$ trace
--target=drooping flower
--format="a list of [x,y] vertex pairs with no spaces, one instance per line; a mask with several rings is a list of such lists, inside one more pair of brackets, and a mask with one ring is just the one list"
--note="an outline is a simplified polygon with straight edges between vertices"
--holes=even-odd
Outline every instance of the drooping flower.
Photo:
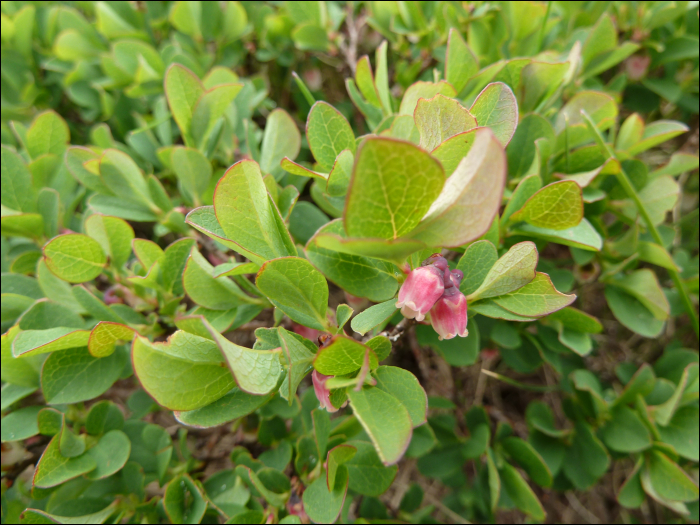
[[320,408],[325,408],[330,414],[339,410],[333,406],[330,400],[330,391],[326,385],[327,380],[332,377],[322,374],[315,370],[312,372],[312,381],[315,394],[320,403]]
[[430,311],[431,324],[439,336],[440,340],[447,339],[451,339],[457,336],[464,337],[468,336],[467,325],[467,304],[466,299],[459,289],[459,285],[463,277],[463,273],[459,270],[452,271],[446,270],[445,275],[445,289],[442,295],[436,302]]
[[414,318],[418,321],[422,321],[435,303],[444,292],[444,272],[449,271],[446,259],[438,254],[434,254],[424,262],[422,266],[415,269],[409,273],[400,290],[396,307],[401,309],[402,314],[408,318]]

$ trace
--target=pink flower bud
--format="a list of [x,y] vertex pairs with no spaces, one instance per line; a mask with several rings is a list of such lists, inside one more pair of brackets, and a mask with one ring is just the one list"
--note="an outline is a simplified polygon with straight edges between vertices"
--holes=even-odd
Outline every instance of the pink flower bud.
[[467,304],[465,296],[459,291],[458,286],[460,279],[456,279],[456,285],[449,288],[445,292],[437,301],[430,312],[431,325],[438,334],[440,340],[447,339],[451,339],[457,336],[464,337],[468,336],[467,325]]
[[402,285],[398,295],[398,301],[395,306],[402,309],[402,313],[405,317],[414,318],[418,321],[422,321],[427,313],[443,293],[444,289],[444,273],[435,265],[430,265],[417,268],[409,273],[407,278]]
[[326,382],[331,376],[324,375],[315,370],[312,372],[312,380],[315,394],[320,403],[320,408],[324,408],[330,413],[336,412],[338,409],[333,406],[330,400],[330,391],[326,386]]

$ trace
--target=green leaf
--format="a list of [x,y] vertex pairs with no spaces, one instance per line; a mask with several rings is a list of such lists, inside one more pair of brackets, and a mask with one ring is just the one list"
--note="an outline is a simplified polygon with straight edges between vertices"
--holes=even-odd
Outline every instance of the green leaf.
[[314,104],[309,113],[306,126],[306,133],[309,146],[314,157],[323,170],[330,172],[333,168],[339,154],[344,150],[349,150],[353,155],[355,151],[355,137],[350,125],[343,115],[333,107],[325,102],[319,101]]
[[610,281],[610,284],[619,288],[634,297],[652,313],[657,320],[664,321],[668,318],[670,310],[668,301],[659,283],[655,273],[649,269],[640,269],[622,277]]
[[366,353],[369,352],[370,368],[375,369],[378,364],[377,358],[373,351],[360,342],[343,335],[336,335],[330,344],[320,349],[315,358],[313,365],[316,370],[323,374],[332,376],[348,374],[355,371],[359,370],[363,365]]
[[355,80],[360,91],[366,100],[375,107],[382,108],[382,104],[379,98],[379,94],[374,81],[369,56],[365,55],[357,61],[355,71]]
[[698,426],[699,419],[697,406],[685,406],[678,409],[666,426],[658,426],[658,431],[662,441],[672,446],[683,457],[696,462],[698,461]]
[[87,474],[88,479],[95,480],[106,478],[119,471],[126,463],[129,458],[131,447],[131,443],[126,434],[119,430],[110,430],[102,436],[97,444],[88,450],[87,454],[92,457],[96,464],[96,468]]
[[515,468],[505,462],[498,471],[503,488],[512,501],[515,503],[516,507],[532,518],[537,521],[544,521],[546,514],[542,506],[537,497]]
[[175,147],[172,151],[171,155],[173,170],[178,179],[181,188],[186,198],[196,205],[201,204],[202,196],[208,188],[212,174],[212,170],[210,162],[199,150],[193,148]]
[[274,174],[281,171],[280,164],[283,158],[287,157],[291,159],[295,159],[299,152],[301,144],[301,136],[297,127],[290,115],[285,111],[281,109],[275,109],[270,114],[267,120],[261,148],[260,169],[265,174],[269,173]]
[[[330,492],[334,490],[338,476],[339,468],[353,458],[357,452],[357,449],[350,445],[342,444],[335,447],[328,452],[327,463],[327,485]],[[347,477],[347,475],[343,476],[341,473],[341,477]]]
[[688,385],[689,379],[695,382],[694,390],[697,398],[697,388],[698,366],[697,362],[686,366],[678,383],[672,395],[661,404],[655,407],[653,414],[654,420],[661,425],[668,425],[674,414],[680,405],[685,392],[692,388]]
[[501,82],[495,82],[487,85],[477,97],[469,111],[474,116],[480,127],[489,127],[504,148],[508,145],[514,134],[518,123],[518,107],[516,98],[509,86]]
[[190,131],[191,124],[195,106],[205,91],[199,79],[193,72],[181,65],[175,63],[170,66],[165,74],[165,79],[164,88],[165,92],[171,112],[181,131],[186,143],[194,144]]
[[490,441],[491,435],[488,424],[483,423],[470,430],[471,434],[468,440],[464,444],[461,451],[462,455],[465,459],[475,459],[486,453]]
[[347,394],[353,411],[372,441],[383,464],[388,466],[397,463],[403,455],[410,442],[412,433],[412,426],[410,417],[405,407],[393,396],[375,387],[365,387],[359,391],[349,388]]
[[[191,133],[192,137],[199,148],[204,148],[211,135],[216,123],[224,114],[244,85],[240,83],[229,83],[225,84],[220,84],[210,89],[201,95],[193,109],[191,123]],[[175,160],[173,160],[175,166],[177,165]]]
[[538,252],[533,242],[525,241],[512,246],[507,253],[497,260],[488,272],[479,288],[468,297],[472,301],[485,298],[500,296],[518,290],[534,279],[536,274],[535,270],[538,260]]
[[493,513],[497,507],[500,498],[501,490],[501,482],[498,470],[497,470],[492,449],[487,447],[486,461],[487,465],[488,485],[491,512]]
[[580,332],[587,333],[602,333],[603,327],[598,319],[575,308],[571,307],[566,307],[549,315],[548,319],[554,321],[559,321],[563,327]]
[[666,455],[653,449],[646,457],[646,469],[652,486],[655,492],[662,498],[673,501],[688,502],[698,499],[698,487],[688,475],[675,463]]
[[614,286],[606,286],[604,291],[606,300],[615,317],[622,325],[636,333],[649,338],[656,338],[661,334],[665,323],[655,318],[652,312],[634,297]]
[[[639,198],[646,209],[654,225],[658,225],[663,223],[668,212],[674,208],[680,197],[680,188],[677,182],[671,176],[663,176],[651,180],[638,194]],[[625,215],[633,219],[637,216],[638,212],[635,204],[632,201],[628,200],[622,203],[621,209]]]
[[94,239],[99,243],[103,250],[110,258],[110,262],[115,268],[119,268],[128,261],[131,254],[131,244],[134,237],[134,232],[132,227],[125,221],[119,218],[96,214],[89,216],[85,223],[85,230],[86,234]]
[[457,269],[464,273],[464,277],[460,286],[460,291],[466,295],[470,295],[480,287],[489,271],[494,265],[498,259],[497,251],[494,245],[490,242],[486,240],[480,240],[469,245],[457,265]]
[[461,36],[458,30],[453,27],[449,30],[445,63],[445,79],[454,87],[456,94],[460,94],[469,81],[479,71],[479,63],[477,58]]
[[320,247],[316,241],[316,236],[329,233],[344,237],[342,221],[336,220],[321,227],[309,241],[305,251],[307,259],[330,280],[349,293],[358,297],[366,297],[373,301],[382,301],[394,296],[398,287],[398,283],[395,276],[395,268],[392,264],[376,259],[337,252]]
[[554,131],[551,124],[541,116],[533,113],[526,116],[518,123],[518,126],[506,150],[508,170],[509,174],[512,178],[518,178],[528,174],[527,172],[536,158],[537,149],[536,144],[537,139],[544,138],[553,144],[555,138]]
[[639,368],[625,386],[624,390],[614,402],[612,406],[622,405],[631,403],[635,401],[638,395],[646,396],[653,390],[656,379],[653,368],[645,363]]
[[38,387],[30,386],[23,386],[15,384],[7,383],[2,386],[2,395],[1,397],[2,401],[0,409],[5,410],[18,401],[28,396],[38,390]]
[[451,366],[467,366],[475,363],[478,357],[480,348],[480,336],[478,327],[472,316],[468,321],[467,328],[470,336],[464,338],[455,338],[448,340],[439,340],[438,335],[431,326],[423,325],[416,325],[416,335],[418,342],[422,345],[426,345],[431,347],[447,361]]
[[558,114],[555,125],[555,129],[558,135],[557,146],[558,150],[574,148],[590,141],[594,138],[587,127],[581,112],[584,111],[588,114],[598,130],[605,131],[615,123],[618,115],[617,103],[610,95],[596,91],[581,91],[571,98]]
[[560,244],[590,251],[600,251],[603,245],[603,241],[601,236],[590,223],[587,219],[583,218],[580,223],[576,226],[562,230],[557,230],[542,228],[528,224],[518,224],[510,229],[510,235],[521,235],[533,237]]
[[618,502],[625,508],[637,508],[641,506],[645,499],[645,494],[640,479],[640,470],[643,463],[642,457],[640,458],[637,463],[634,470],[625,481],[621,487],[617,495]]
[[357,493],[368,496],[378,496],[384,493],[390,486],[395,479],[398,468],[397,466],[386,467],[382,463],[374,447],[370,443],[363,441],[350,441],[345,444],[355,447],[358,451],[355,455],[349,462],[345,463],[349,473],[349,488]]
[[408,371],[401,368],[389,366],[379,366],[372,374],[377,382],[376,387],[396,398],[407,410],[413,426],[416,427],[421,425],[427,421],[427,395],[414,375]]
[[198,409],[187,411],[175,411],[174,415],[179,422],[185,425],[200,428],[206,428],[218,426],[250,414],[270,401],[274,395],[274,391],[266,395],[256,395],[250,394],[238,388],[234,388],[222,397],[211,403]]
[[583,490],[591,486],[607,471],[610,460],[604,447],[593,433],[589,425],[583,422],[576,422],[573,442],[567,450],[563,466],[563,471],[576,488]]
[[685,124],[675,121],[663,120],[659,120],[650,124],[645,127],[640,141],[633,146],[627,149],[626,153],[631,156],[635,156],[640,153],[657,145],[667,141],[679,135],[688,131],[689,129]]
[[436,83],[419,81],[411,85],[406,91],[401,102],[399,110],[399,115],[413,115],[417,104],[420,98],[428,99],[433,98],[436,94],[441,94],[447,97],[455,97],[457,94],[455,90],[449,83],[442,81]]
[[351,237],[374,237],[384,239],[396,239],[412,230],[427,211],[433,201],[437,198],[444,183],[444,175],[441,166],[428,154],[413,144],[381,137],[374,137],[364,140],[358,151],[345,210],[345,229]]
[[245,263],[232,262],[228,263],[225,263],[218,265],[213,269],[212,274],[213,278],[218,278],[226,276],[228,277],[237,275],[256,274],[260,268],[254,263]]
[[[293,243],[286,229],[280,229],[281,218],[277,209],[269,199],[259,166],[251,160],[236,162],[221,178],[214,194],[214,208],[218,222],[226,238],[231,240],[241,247],[232,247],[260,266],[271,258],[297,254],[291,249]],[[210,221],[203,224],[209,228],[215,227]],[[191,213],[187,217],[192,220]]]
[[111,355],[115,349],[115,345],[121,342],[131,342],[136,332],[131,328],[123,324],[119,323],[104,321],[100,321],[92,330],[89,337],[87,346],[90,354],[96,357],[105,357]]
[[280,349],[268,350],[256,350],[240,346],[230,341],[216,331],[207,321],[203,321],[228,364],[239,388],[246,392],[257,395],[265,395],[272,391],[278,384],[279,377],[282,371],[279,359]]
[[681,152],[676,152],[671,157],[667,164],[657,169],[649,174],[650,179],[666,175],[671,176],[675,176],[688,171],[692,171],[698,168],[700,161],[699,156]]
[[468,154],[445,183],[440,194],[427,211],[417,227],[409,234],[410,238],[419,240],[430,246],[456,247],[476,239],[487,232],[500,207],[506,175],[506,161],[504,151],[500,143],[488,128],[482,128],[475,131],[475,141]]
[[1,189],[0,196],[3,207],[20,212],[37,212],[37,194],[34,188],[31,174],[21,157],[6,146],[2,144],[1,153]]
[[302,497],[305,512],[311,520],[317,523],[334,523],[338,518],[344,504],[347,492],[349,479],[346,465],[339,465],[337,471],[333,490],[329,490],[327,482],[323,477],[319,477],[310,485],[305,490]]
[[95,240],[83,234],[65,234],[54,238],[43,247],[44,259],[49,269],[58,277],[66,281],[76,283],[89,281],[97,277],[102,271],[106,264],[106,257],[99,243]]
[[245,303],[252,302],[252,298],[245,295],[236,284],[227,277],[215,278],[211,275],[214,269],[197,250],[193,249],[188,259],[182,277],[184,289],[189,297],[198,305],[214,310],[228,310]]
[[87,452],[77,457],[69,458],[63,456],[60,451],[61,432],[65,431],[65,425],[59,434],[54,436],[42,455],[35,471],[33,481],[33,486],[41,488],[49,488],[58,485],[88,472],[96,468],[96,462]]
[[326,312],[328,301],[328,287],[325,278],[307,260],[296,257],[284,257],[264,263],[257,277],[256,283],[261,292],[265,294],[275,306],[279,308],[295,321],[311,328],[327,331],[328,323]]
[[529,283],[515,291],[507,294],[494,297],[493,301],[503,308],[517,315],[528,317],[538,317],[552,313],[571,304],[577,297],[573,294],[568,295],[557,291],[547,274],[537,272],[535,278]]
[[[442,164],[446,177],[450,177],[455,171],[463,159],[468,154],[472,147],[476,138],[476,132],[478,128],[455,135],[446,140],[431,152],[431,155]],[[410,118],[405,116],[400,118]]]
[[[132,158],[121,151],[114,149],[106,149],[99,161],[99,173],[104,183],[119,199],[115,199],[116,203],[134,206],[155,214],[159,214],[161,210],[153,204],[148,186],[141,170]],[[101,197],[105,202],[111,197],[102,195],[97,195],[93,198]],[[108,212],[104,215],[118,215]]]
[[398,265],[403,263],[408,256],[421,249],[425,248],[425,244],[421,241],[403,238],[392,240],[361,238],[347,238],[343,236],[324,232],[315,237],[316,244],[321,247],[332,251],[387,261]]
[[341,332],[344,326],[351,317],[354,312],[353,308],[346,304],[339,304],[336,310],[336,323],[338,327],[338,332]]
[[[509,437],[501,441],[501,443],[506,451],[526,472],[532,481],[543,487],[547,487],[551,486],[553,479],[548,466],[540,455],[528,442],[516,437]],[[503,479],[503,472],[500,477]]]
[[396,299],[391,299],[382,303],[371,306],[353,318],[351,322],[351,326],[354,331],[363,335],[375,327],[382,324],[388,319],[393,316],[397,309],[395,305]]
[[[165,490],[163,501],[163,507],[171,522],[176,523],[180,523],[197,524],[201,522],[207,508],[207,503],[205,497],[200,488],[187,474],[181,474],[171,480]],[[180,2],[182,5],[186,2]]]
[[145,390],[161,405],[170,409],[183,411],[192,410],[208,405],[220,398],[235,386],[231,373],[224,367],[221,353],[214,342],[182,331],[176,331],[166,343],[152,343],[139,335],[134,341],[132,348],[132,358],[134,371]]
[[31,158],[35,159],[44,154],[53,154],[62,156],[65,151],[70,140],[70,131],[65,121],[55,111],[49,110],[37,116],[30,127],[27,131],[26,140],[26,148]]
[[340,152],[328,176],[328,181],[326,187],[328,195],[332,197],[339,197],[343,196],[347,193],[351,178],[354,161],[354,154],[348,149]]
[[51,353],[77,347],[86,346],[89,338],[89,331],[66,327],[59,327],[43,330],[28,330],[20,332],[14,340],[12,344],[12,352],[15,357],[24,357],[32,355]]
[[525,221],[537,227],[558,230],[563,230],[577,226],[583,217],[583,204],[581,187],[574,181],[561,181],[547,185],[530,197],[521,209],[511,215],[510,221]]
[[44,298],[38,300],[28,309],[22,314],[19,320],[19,327],[23,330],[41,330],[58,327],[84,328],[85,324],[82,318],[76,313],[67,309],[62,305]]
[[303,379],[313,368],[312,363],[316,355],[305,345],[283,328],[279,326],[279,343],[283,354],[287,360],[288,372],[280,389],[280,394],[291,403],[296,393],[298,386]]
[[297,48],[306,51],[315,51],[324,52],[328,50],[329,42],[326,30],[312,23],[304,23],[294,28],[291,36]]
[[611,420],[600,430],[600,436],[602,440],[609,448],[618,452],[628,453],[639,452],[651,447],[652,443],[651,436],[645,425],[636,413],[632,410],[624,406],[619,406],[611,411]]
[[541,189],[542,185],[542,181],[539,175],[535,173],[523,178],[512,193],[504,210],[501,216],[500,225],[506,225],[512,215],[523,207],[527,201]]
[[471,130],[477,126],[477,119],[456,100],[438,94],[430,99],[418,99],[414,113],[415,124],[420,134],[420,146],[427,151],[432,151],[449,138],[460,133]]
[[39,433],[37,418],[39,411],[44,407],[40,406],[29,406],[14,411],[2,417],[2,443],[16,441],[20,441],[26,439]]

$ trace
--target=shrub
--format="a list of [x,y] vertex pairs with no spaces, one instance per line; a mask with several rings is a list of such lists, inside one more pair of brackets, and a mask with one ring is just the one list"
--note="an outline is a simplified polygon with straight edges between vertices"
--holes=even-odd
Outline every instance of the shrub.
[[4,2],[2,6],[2,360],[3,522],[321,523],[394,519],[413,522],[500,521],[511,508],[535,521],[560,520],[562,502],[586,519],[602,510],[590,503],[603,492],[616,499],[614,519],[654,519],[698,519],[698,155],[698,6],[688,2],[599,3],[311,2]]

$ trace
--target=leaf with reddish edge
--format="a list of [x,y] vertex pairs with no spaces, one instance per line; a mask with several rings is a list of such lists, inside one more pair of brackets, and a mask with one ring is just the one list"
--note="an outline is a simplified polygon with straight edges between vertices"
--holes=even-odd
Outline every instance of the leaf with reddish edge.
[[502,82],[495,82],[487,85],[477,97],[469,111],[476,119],[480,127],[490,127],[504,148],[508,145],[516,129],[518,122],[518,108],[517,101],[510,87]]
[[105,321],[101,321],[91,331],[88,341],[88,349],[91,355],[95,357],[106,357],[114,352],[116,344],[121,341],[126,342],[130,342],[136,333],[132,328],[120,323]]
[[289,157],[284,157],[280,164],[283,169],[289,173],[294,175],[308,177],[317,178],[326,181],[328,180],[328,174],[323,173],[314,171],[301,165],[296,163],[288,158]]
[[531,282],[511,293],[492,298],[494,302],[503,308],[517,315],[528,317],[538,317],[550,314],[571,304],[576,298],[576,294],[564,294],[556,290],[547,274],[538,272]]
[[522,287],[534,279],[536,275],[535,269],[538,262],[538,254],[535,244],[530,241],[524,241],[513,246],[494,264],[487,274],[479,288],[468,297],[470,301],[503,295],[514,291]]
[[227,238],[242,246],[250,255],[254,254],[251,260],[259,265],[270,259],[287,255],[297,255],[289,252],[289,246],[292,242],[287,230],[281,231],[278,226],[279,211],[270,203],[260,168],[256,162],[249,160],[244,160],[232,165],[218,182],[214,195],[214,209],[217,220]]
[[392,240],[388,240],[373,238],[346,238],[330,233],[320,233],[314,237],[316,244],[321,247],[326,249],[349,254],[379,259],[400,264],[411,254],[425,247],[424,243],[418,240],[405,238],[401,238]]
[[476,137],[476,132],[479,127],[460,133],[449,138],[442,143],[431,152],[432,156],[440,161],[445,172],[445,177],[450,177],[454,172],[464,157],[466,157],[473,145]]
[[418,240],[430,246],[454,247],[463,245],[483,235],[489,228],[500,206],[506,177],[506,158],[504,148],[489,128],[479,128],[475,133],[475,141],[467,156],[461,162],[451,177],[447,179],[442,191],[416,228],[407,237]]
[[412,424],[407,409],[392,395],[376,387],[365,387],[356,392],[353,388],[347,388],[347,394],[353,411],[372,441],[383,464],[388,467],[398,462],[403,456],[410,442],[412,435]]
[[444,184],[444,172],[438,161],[414,144],[386,137],[370,137],[363,142],[357,152],[344,213],[344,225],[349,237],[396,239],[406,234],[414,228],[439,194]]
[[419,99],[414,112],[414,120],[420,135],[420,146],[430,152],[450,137],[477,127],[477,121],[467,108],[463,107],[458,101],[439,94],[429,99]]
[[510,220],[515,222],[524,221],[534,226],[556,230],[563,230],[577,226],[583,217],[583,201],[581,188],[576,182],[568,180],[555,182],[546,186],[538,191],[526,201],[522,208],[511,215]]

